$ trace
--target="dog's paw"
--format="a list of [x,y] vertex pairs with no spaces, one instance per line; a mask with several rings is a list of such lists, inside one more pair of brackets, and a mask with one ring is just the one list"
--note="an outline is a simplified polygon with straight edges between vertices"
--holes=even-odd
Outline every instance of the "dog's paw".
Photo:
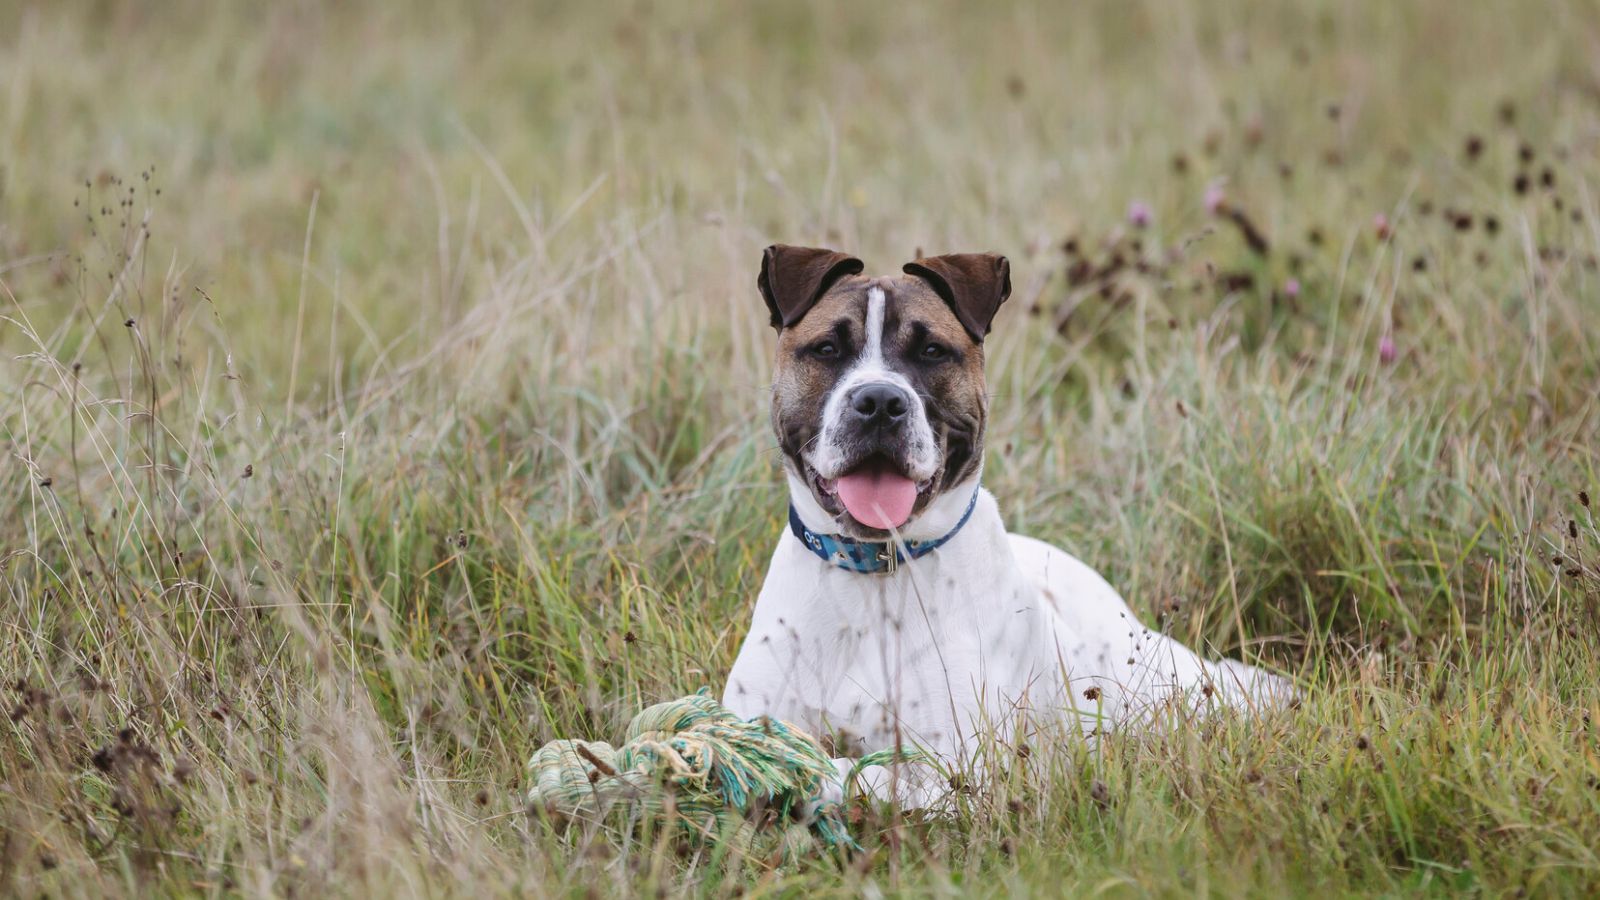
[[1301,692],[1294,682],[1287,677],[1233,660],[1223,660],[1218,663],[1219,680],[1230,705],[1248,707],[1264,711],[1289,707],[1300,699]]

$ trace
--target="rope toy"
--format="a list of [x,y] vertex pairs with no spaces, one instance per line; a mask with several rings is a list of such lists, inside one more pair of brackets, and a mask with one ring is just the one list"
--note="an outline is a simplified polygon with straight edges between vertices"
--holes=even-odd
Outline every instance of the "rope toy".
[[[746,721],[738,717],[702,689],[696,694],[650,706],[632,718],[622,745],[561,739],[542,746],[527,763],[533,784],[529,794],[529,807],[560,821],[602,821],[619,803],[650,816],[671,815],[691,837],[705,839],[737,833],[748,843],[756,826],[751,822],[758,812],[773,811],[796,827],[802,825],[828,849],[860,849],[848,832],[839,803],[822,803],[823,785],[838,774],[832,761],[815,738],[789,723],[764,717]],[[793,850],[795,828],[790,828],[785,841]]]

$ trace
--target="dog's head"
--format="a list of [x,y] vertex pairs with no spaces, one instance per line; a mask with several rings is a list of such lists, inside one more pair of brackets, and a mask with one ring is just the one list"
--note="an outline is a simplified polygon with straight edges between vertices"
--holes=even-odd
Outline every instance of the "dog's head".
[[995,254],[963,254],[922,258],[904,266],[904,275],[866,278],[861,260],[830,250],[776,245],[766,249],[758,283],[779,336],[772,400],[772,422],[785,457],[794,503],[813,528],[826,521],[829,531],[863,539],[882,539],[892,529],[911,539],[936,537],[955,524],[929,512],[947,507],[963,512],[971,495],[953,491],[979,475],[987,410],[983,346],[993,316],[1010,291],[1008,261]]

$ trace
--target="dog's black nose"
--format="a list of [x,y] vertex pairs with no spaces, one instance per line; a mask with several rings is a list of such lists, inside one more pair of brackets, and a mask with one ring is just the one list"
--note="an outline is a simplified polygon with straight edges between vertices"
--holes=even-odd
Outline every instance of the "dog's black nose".
[[905,390],[892,384],[877,382],[859,386],[852,391],[849,398],[850,409],[859,424],[884,428],[897,426],[903,422],[909,412],[911,399]]

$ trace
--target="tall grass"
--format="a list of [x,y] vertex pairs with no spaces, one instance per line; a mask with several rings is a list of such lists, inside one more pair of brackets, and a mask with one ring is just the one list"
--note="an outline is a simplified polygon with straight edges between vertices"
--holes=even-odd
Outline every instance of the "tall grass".
[[[1254,4],[862,5],[475,8],[46,4],[0,10],[0,584],[0,695],[0,889],[23,895],[130,893],[1026,892],[1593,891],[1600,880],[1600,526],[1600,273],[1596,273],[1600,18],[1592,4],[1428,3],[1258,8]],[[1012,257],[1017,289],[991,339],[988,483],[1015,529],[1064,545],[1106,574],[1151,624],[1218,653],[1274,662],[1307,684],[1301,708],[1272,721],[1212,720],[1157,736],[1113,735],[1096,754],[1063,742],[932,823],[860,817],[861,857],[777,865],[626,828],[554,830],[522,810],[523,762],[551,737],[614,738],[638,706],[723,681],[782,525],[784,494],[765,420],[770,334],[752,284],[760,247],[773,239],[842,246],[889,271],[919,250],[998,249]]]

